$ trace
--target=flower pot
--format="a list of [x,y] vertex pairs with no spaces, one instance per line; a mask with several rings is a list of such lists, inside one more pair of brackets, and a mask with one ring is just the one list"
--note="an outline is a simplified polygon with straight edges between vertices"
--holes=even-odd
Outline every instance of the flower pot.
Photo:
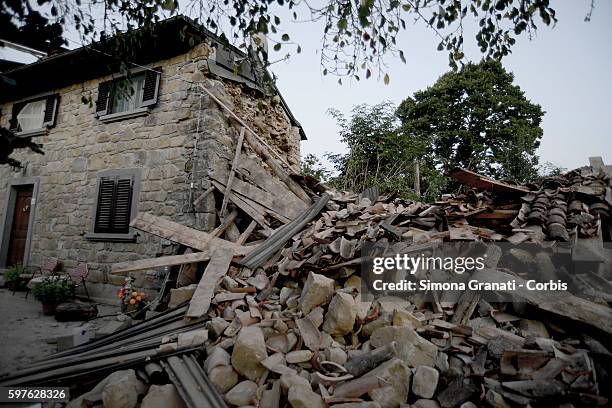
[[53,302],[55,303],[42,303],[42,305],[43,315],[50,316],[54,315],[58,304],[58,303]]

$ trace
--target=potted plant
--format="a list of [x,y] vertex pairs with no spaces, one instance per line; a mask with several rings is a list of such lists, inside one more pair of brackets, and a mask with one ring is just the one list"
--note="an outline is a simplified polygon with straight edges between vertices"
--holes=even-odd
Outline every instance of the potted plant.
[[39,284],[33,287],[32,291],[35,297],[42,302],[43,310],[43,315],[53,315],[58,304],[74,297],[75,293],[76,285],[69,276],[61,276],[53,275],[46,278]]
[[128,277],[124,286],[118,290],[118,296],[121,301],[121,308],[122,312],[130,314],[135,317],[143,310],[146,305],[145,297],[145,293],[136,291],[132,286],[132,282],[133,278]]
[[11,290],[15,290],[21,287],[23,282],[20,277],[25,272],[25,268],[20,264],[16,264],[8,268],[4,273],[4,277],[6,286]]

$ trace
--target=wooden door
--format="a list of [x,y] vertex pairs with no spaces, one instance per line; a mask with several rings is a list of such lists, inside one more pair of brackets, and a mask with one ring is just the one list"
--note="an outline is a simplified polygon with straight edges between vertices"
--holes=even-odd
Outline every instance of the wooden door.
[[31,202],[33,186],[17,186],[17,191],[13,215],[7,258],[7,266],[23,263],[28,232],[31,207]]

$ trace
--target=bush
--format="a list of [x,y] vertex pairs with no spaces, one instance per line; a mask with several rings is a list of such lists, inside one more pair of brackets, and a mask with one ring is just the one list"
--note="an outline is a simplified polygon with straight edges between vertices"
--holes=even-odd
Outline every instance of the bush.
[[76,285],[69,276],[64,276],[60,277],[54,276],[45,278],[39,285],[34,286],[33,291],[34,296],[43,303],[61,303],[75,296]]
[[8,268],[4,275],[5,282],[9,283],[11,282],[15,282],[19,281],[20,277],[20,275],[24,273],[25,271],[24,267],[20,264],[16,264]]

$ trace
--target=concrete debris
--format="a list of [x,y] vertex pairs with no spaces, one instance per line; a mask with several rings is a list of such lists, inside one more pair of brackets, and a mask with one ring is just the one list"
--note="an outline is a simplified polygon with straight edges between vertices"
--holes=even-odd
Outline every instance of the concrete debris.
[[303,314],[307,314],[316,307],[322,305],[329,303],[333,295],[334,289],[334,280],[319,274],[310,273],[304,285],[300,299],[299,306]]
[[121,375],[113,377],[106,385],[102,391],[102,400],[105,408],[134,408],[137,404],[139,396],[145,393],[147,389],[146,385],[137,378],[134,370],[125,370]]
[[288,353],[285,357],[287,363],[295,364],[309,361],[312,358],[313,354],[310,350],[296,350],[298,351],[293,351]]
[[261,363],[267,356],[266,344],[261,328],[254,326],[250,326],[242,328],[239,334],[234,345],[231,360],[232,365],[237,372],[249,379],[255,381],[264,373],[266,369]]
[[299,385],[294,385],[289,389],[288,396],[288,400],[293,408],[326,408],[326,405],[322,397],[318,394],[314,392],[308,387],[303,386]]
[[195,292],[197,288],[197,284],[191,284],[191,285],[180,287],[175,289],[173,288],[170,289],[170,300],[168,306],[172,308],[180,305],[190,300]]
[[228,391],[238,383],[239,377],[235,370],[230,366],[216,366],[208,372],[208,376],[211,382],[217,391],[222,394],[226,393]]
[[[214,275],[204,274],[189,306],[197,306],[198,314],[180,314],[181,324],[200,324],[208,329],[208,337],[199,348],[199,368],[230,406],[375,408],[382,407],[445,408],[487,406],[546,406],[552,399],[571,403],[573,407],[607,406],[610,391],[605,384],[610,375],[608,348],[612,325],[610,270],[602,259],[603,241],[610,241],[611,182],[607,173],[588,167],[522,187],[500,182],[460,169],[452,175],[466,187],[461,195],[446,195],[430,204],[381,195],[371,188],[365,195],[328,190],[304,177],[289,178],[269,185],[259,171],[237,171],[228,200],[222,187],[211,201],[226,201],[227,212],[219,215],[221,225],[210,234],[153,216],[139,216],[136,228],[211,255],[210,261],[197,270],[214,269]],[[523,290],[515,292],[517,302],[508,302],[508,291],[501,289],[488,297],[478,290],[451,291],[435,290],[398,297],[398,293],[366,294],[367,280],[362,271],[366,256],[361,245],[374,243],[405,253],[432,251],[439,243],[487,243],[486,268],[478,273],[481,282],[526,281],[507,266],[518,265],[521,271],[534,267],[556,274],[559,261],[577,261],[582,269],[562,272],[571,284],[568,292],[553,300],[538,292]],[[91,391],[94,404],[103,399],[106,406],[133,408],[144,393],[132,370],[133,380],[110,383]],[[169,327],[164,350],[181,353],[174,327]],[[193,288],[185,287],[171,290],[171,305],[176,303]],[[418,278],[448,277],[442,268],[429,268]],[[565,242],[575,246],[552,257],[545,252]],[[287,193],[300,202],[300,212],[279,197]],[[313,204],[301,199],[296,187],[311,195]],[[180,384],[175,383],[181,397],[193,408]],[[260,193],[263,189],[274,195],[265,199]],[[500,244],[510,245],[511,250],[501,251]],[[538,251],[525,250],[523,243]]]
[[418,366],[415,371],[413,378],[412,389],[413,394],[419,397],[426,399],[432,398],[438,385],[439,373],[436,369],[428,366]]
[[236,406],[242,406],[251,405],[251,403],[255,401],[255,399],[258,387],[256,383],[250,380],[246,380],[241,382],[236,385],[230,390],[225,394],[225,400],[230,404]]
[[165,408],[170,407],[179,408],[183,408],[187,407],[173,384],[166,384],[164,385],[151,385],[140,406],[142,408]]

